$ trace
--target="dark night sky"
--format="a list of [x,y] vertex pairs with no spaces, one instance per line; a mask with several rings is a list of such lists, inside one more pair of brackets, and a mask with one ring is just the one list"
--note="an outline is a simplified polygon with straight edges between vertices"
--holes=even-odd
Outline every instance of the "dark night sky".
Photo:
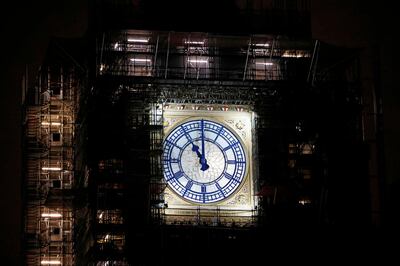
[[[20,96],[20,87],[22,74],[27,63],[32,71],[39,66],[45,51],[50,36],[67,37],[83,36],[87,28],[86,14],[88,9],[86,1],[80,0],[39,0],[37,1],[9,1],[7,9],[3,4],[1,19],[1,61],[0,77],[1,103],[0,107],[1,125],[0,137],[1,147],[0,179],[1,227],[1,238],[3,247],[1,251],[2,265],[17,265],[20,246],[20,216],[21,212],[20,173]],[[400,166],[398,162],[400,146],[398,138],[400,130],[397,120],[400,115],[400,90],[394,86],[394,74],[399,72],[398,66],[394,64],[399,55],[395,59],[392,54],[395,50],[391,32],[397,32],[391,10],[396,10],[391,6],[383,6],[382,1],[342,0],[313,0],[312,5],[312,25],[313,37],[327,41],[331,43],[353,47],[370,47],[378,45],[384,48],[380,49],[383,66],[381,75],[384,97],[385,111],[389,114],[384,117],[386,130],[385,136],[388,146],[386,153],[387,165],[387,171],[389,175],[400,176]],[[389,177],[390,182],[397,182],[394,178]]]

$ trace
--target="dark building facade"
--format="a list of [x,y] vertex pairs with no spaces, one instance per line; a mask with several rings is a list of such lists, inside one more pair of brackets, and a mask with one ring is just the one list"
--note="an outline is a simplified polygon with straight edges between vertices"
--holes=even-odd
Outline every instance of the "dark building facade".
[[277,228],[308,228],[337,225],[355,225],[370,226],[373,222],[371,192],[371,176],[368,164],[366,132],[372,132],[360,79],[358,52],[329,46],[310,37],[309,1],[208,1],[182,10],[177,1],[92,1],[88,45],[79,48],[87,52],[75,54],[76,48],[60,40],[54,42],[42,67],[35,87],[25,89],[24,145],[25,259],[27,265],[136,265],[159,264],[169,260],[162,255],[149,258],[147,251],[173,248],[206,248],[229,247],[263,239]]

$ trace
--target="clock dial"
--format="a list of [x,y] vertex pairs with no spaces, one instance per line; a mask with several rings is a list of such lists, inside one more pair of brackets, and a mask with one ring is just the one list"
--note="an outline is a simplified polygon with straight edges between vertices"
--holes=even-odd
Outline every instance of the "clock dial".
[[246,170],[246,158],[243,146],[239,138],[223,125],[214,121],[206,120],[190,120],[175,127],[168,135],[165,139],[164,144],[163,163],[165,179],[172,190],[185,199],[195,203],[214,203],[225,199],[232,195],[238,188],[245,178]]

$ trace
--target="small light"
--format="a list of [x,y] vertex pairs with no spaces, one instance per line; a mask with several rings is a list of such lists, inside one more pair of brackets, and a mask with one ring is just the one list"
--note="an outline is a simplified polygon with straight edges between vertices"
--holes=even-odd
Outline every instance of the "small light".
[[102,219],[103,215],[104,212],[101,212],[99,216],[99,219]]
[[269,50],[261,48],[257,48],[252,50],[256,53],[264,53]]
[[50,171],[59,171],[63,169],[60,167],[42,167],[42,170],[47,171],[45,170]]
[[110,236],[108,233],[105,237],[105,240],[107,240],[111,237]]
[[148,43],[149,39],[135,38],[128,38],[127,41],[129,42],[144,43]]
[[245,109],[242,107],[236,107],[236,111],[241,112]]
[[302,205],[311,204],[311,200],[307,199],[302,199],[304,200],[299,200],[298,203]]
[[188,62],[191,63],[208,63],[208,60],[200,59],[199,60],[195,59],[188,59]]
[[256,65],[260,65],[271,66],[274,64],[270,62],[256,62]]
[[54,265],[61,265],[61,261],[57,260],[43,260],[42,259],[41,264]]
[[41,217],[48,218],[59,218],[63,216],[59,213],[43,213],[42,212]]
[[118,45],[119,47],[118,41],[116,44],[115,42],[114,49],[118,49]]
[[151,62],[151,59],[148,59],[134,58],[129,59],[133,62],[143,63],[144,62]]
[[224,111],[228,111],[229,109],[229,108],[225,106],[220,108],[222,109],[220,110]]
[[207,109],[208,111],[212,111],[214,108],[212,106],[208,106]]
[[199,108],[199,106],[194,105],[193,107],[192,105],[192,110],[198,110]]
[[283,57],[290,58],[299,58],[304,57],[303,55],[299,54],[293,54],[285,53],[281,56]]
[[185,44],[189,44],[202,45],[204,44],[204,41],[185,41]]
[[256,43],[255,46],[262,47],[269,47],[269,44],[267,43]]
[[178,111],[179,110],[182,110],[186,107],[184,105],[180,105],[176,107]]
[[49,126],[47,125],[55,126],[59,126],[62,124],[59,122],[42,122],[41,125],[44,126]]

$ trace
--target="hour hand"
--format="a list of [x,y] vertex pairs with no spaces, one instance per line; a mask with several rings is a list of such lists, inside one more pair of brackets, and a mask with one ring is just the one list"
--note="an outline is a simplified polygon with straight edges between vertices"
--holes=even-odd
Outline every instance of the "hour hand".
[[208,166],[207,161],[204,156],[201,156],[200,158],[201,170],[204,171],[208,169],[209,168],[209,164]]
[[192,143],[192,151],[194,151],[195,152],[199,150],[199,146],[195,145],[196,144]]
[[192,144],[192,151],[195,152],[196,152],[197,156],[201,159],[202,156],[200,152],[199,151],[199,146],[198,146],[193,143]]
[[197,144],[192,143],[192,151],[196,153],[199,158],[199,162],[201,165],[201,170],[204,171],[208,169],[209,167],[208,163],[207,165],[207,160],[206,160],[204,155],[202,155],[199,151],[199,146],[195,145]]

